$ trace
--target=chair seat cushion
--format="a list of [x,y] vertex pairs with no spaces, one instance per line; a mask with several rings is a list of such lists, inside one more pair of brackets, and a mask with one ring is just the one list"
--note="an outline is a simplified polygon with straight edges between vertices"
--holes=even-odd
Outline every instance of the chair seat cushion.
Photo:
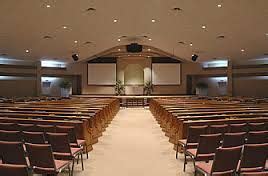
[[211,172],[212,166],[212,162],[210,163],[201,162],[197,162],[195,165],[197,169],[198,169],[205,173],[210,174]]
[[67,165],[68,167],[69,161],[61,160],[54,160],[55,162],[56,169],[57,171],[62,169],[66,167]]
[[78,139],[77,141],[78,145],[82,146],[86,144],[86,141],[81,139]]

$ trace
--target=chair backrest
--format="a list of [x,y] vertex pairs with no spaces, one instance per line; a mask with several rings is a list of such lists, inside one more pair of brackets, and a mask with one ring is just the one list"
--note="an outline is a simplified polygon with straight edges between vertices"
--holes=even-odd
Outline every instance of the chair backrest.
[[237,168],[238,163],[240,159],[242,148],[242,146],[237,146],[239,147],[222,148],[218,148],[216,151],[212,166],[211,175],[213,174],[222,173],[235,173]]
[[77,138],[75,128],[74,126],[56,126],[56,132],[59,133],[68,133],[69,137],[69,141],[72,143],[77,143]]
[[68,134],[66,133],[47,133],[48,137],[48,140],[51,145],[53,152],[66,153],[71,154],[71,150]]
[[265,131],[266,129],[266,124],[264,123],[248,123],[248,130],[251,131]]
[[220,146],[221,136],[223,135],[219,134],[210,134],[208,135],[200,135],[200,136],[197,149],[197,157],[200,154],[208,154],[215,153],[217,148]]
[[55,170],[56,168],[54,158],[52,151],[51,145],[49,144],[32,144],[26,143],[25,145],[27,150],[30,163],[30,165],[32,168],[36,167],[41,168],[45,168]]
[[268,143],[264,143],[266,144],[245,144],[244,147],[243,153],[241,159],[240,167],[239,170],[243,172],[243,168],[250,169],[254,169],[251,171],[263,171],[263,170],[265,167],[268,151]]
[[249,144],[257,144],[264,143],[268,143],[268,131],[250,131],[247,136],[247,139],[246,143]]
[[187,143],[197,143],[199,141],[200,135],[205,134],[207,134],[208,130],[208,126],[191,126],[188,128],[187,139]]
[[223,139],[222,147],[226,148],[240,146],[244,145],[245,142],[246,132],[241,132],[239,133],[225,133]]
[[45,140],[44,133],[42,132],[25,132],[25,131],[22,133],[23,137],[25,143],[40,144],[44,144],[46,143]]
[[219,133],[223,134],[227,132],[228,130],[228,125],[224,124],[222,125],[210,125],[209,130],[210,134],[219,134]]
[[36,128],[34,124],[18,124],[19,130],[22,131],[30,131],[31,132],[36,131]]
[[51,125],[36,125],[36,126],[38,130],[38,131],[42,132],[46,132],[44,133],[49,132],[50,132],[54,133],[55,131],[55,126]]
[[6,164],[0,164],[0,175],[3,176],[28,176],[28,171],[27,166],[23,165]]
[[245,123],[241,123],[243,124],[229,124],[229,132],[234,133],[243,132],[247,132],[248,131],[247,124]]
[[27,165],[26,159],[25,158],[25,154],[22,142],[14,142],[0,141],[0,153],[2,160],[4,164],[14,164]]
[[263,171],[264,172],[248,172],[242,173],[239,175],[244,176],[268,176],[268,170],[267,172]]
[[12,131],[16,131],[18,128],[16,123],[0,123],[0,130]]
[[10,131],[0,130],[0,141],[6,141],[21,142],[22,140],[20,131]]

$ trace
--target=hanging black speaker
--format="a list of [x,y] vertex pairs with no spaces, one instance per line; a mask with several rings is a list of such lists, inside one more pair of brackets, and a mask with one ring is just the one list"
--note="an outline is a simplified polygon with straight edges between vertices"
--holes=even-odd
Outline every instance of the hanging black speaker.
[[79,59],[78,54],[73,54],[72,57],[74,61],[78,61]]
[[194,54],[193,56],[192,54],[192,61],[194,61],[194,62],[198,59],[198,55]]

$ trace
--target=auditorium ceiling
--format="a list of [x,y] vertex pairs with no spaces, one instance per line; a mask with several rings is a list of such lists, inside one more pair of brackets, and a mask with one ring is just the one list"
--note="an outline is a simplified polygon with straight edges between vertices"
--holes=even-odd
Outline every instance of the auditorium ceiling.
[[159,49],[179,58],[191,60],[192,53],[199,55],[199,61],[215,58],[226,58],[239,61],[254,58],[268,54],[268,0],[133,0],[23,0],[2,0],[0,3],[0,51],[1,57],[11,57],[28,60],[33,59],[41,60],[45,58],[50,59],[57,58],[72,61],[71,55],[78,52],[80,60],[89,58],[117,46],[125,45],[134,42]]

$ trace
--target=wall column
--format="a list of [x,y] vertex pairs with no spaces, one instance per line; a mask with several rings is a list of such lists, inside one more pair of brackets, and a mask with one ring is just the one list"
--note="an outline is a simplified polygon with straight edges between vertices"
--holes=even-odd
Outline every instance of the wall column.
[[37,96],[41,96],[41,74],[42,76],[41,69],[41,61],[39,61],[37,62],[36,75],[36,94]]
[[233,76],[232,61],[230,60],[228,61],[227,76],[228,80],[227,89],[227,95],[229,96],[233,96]]

